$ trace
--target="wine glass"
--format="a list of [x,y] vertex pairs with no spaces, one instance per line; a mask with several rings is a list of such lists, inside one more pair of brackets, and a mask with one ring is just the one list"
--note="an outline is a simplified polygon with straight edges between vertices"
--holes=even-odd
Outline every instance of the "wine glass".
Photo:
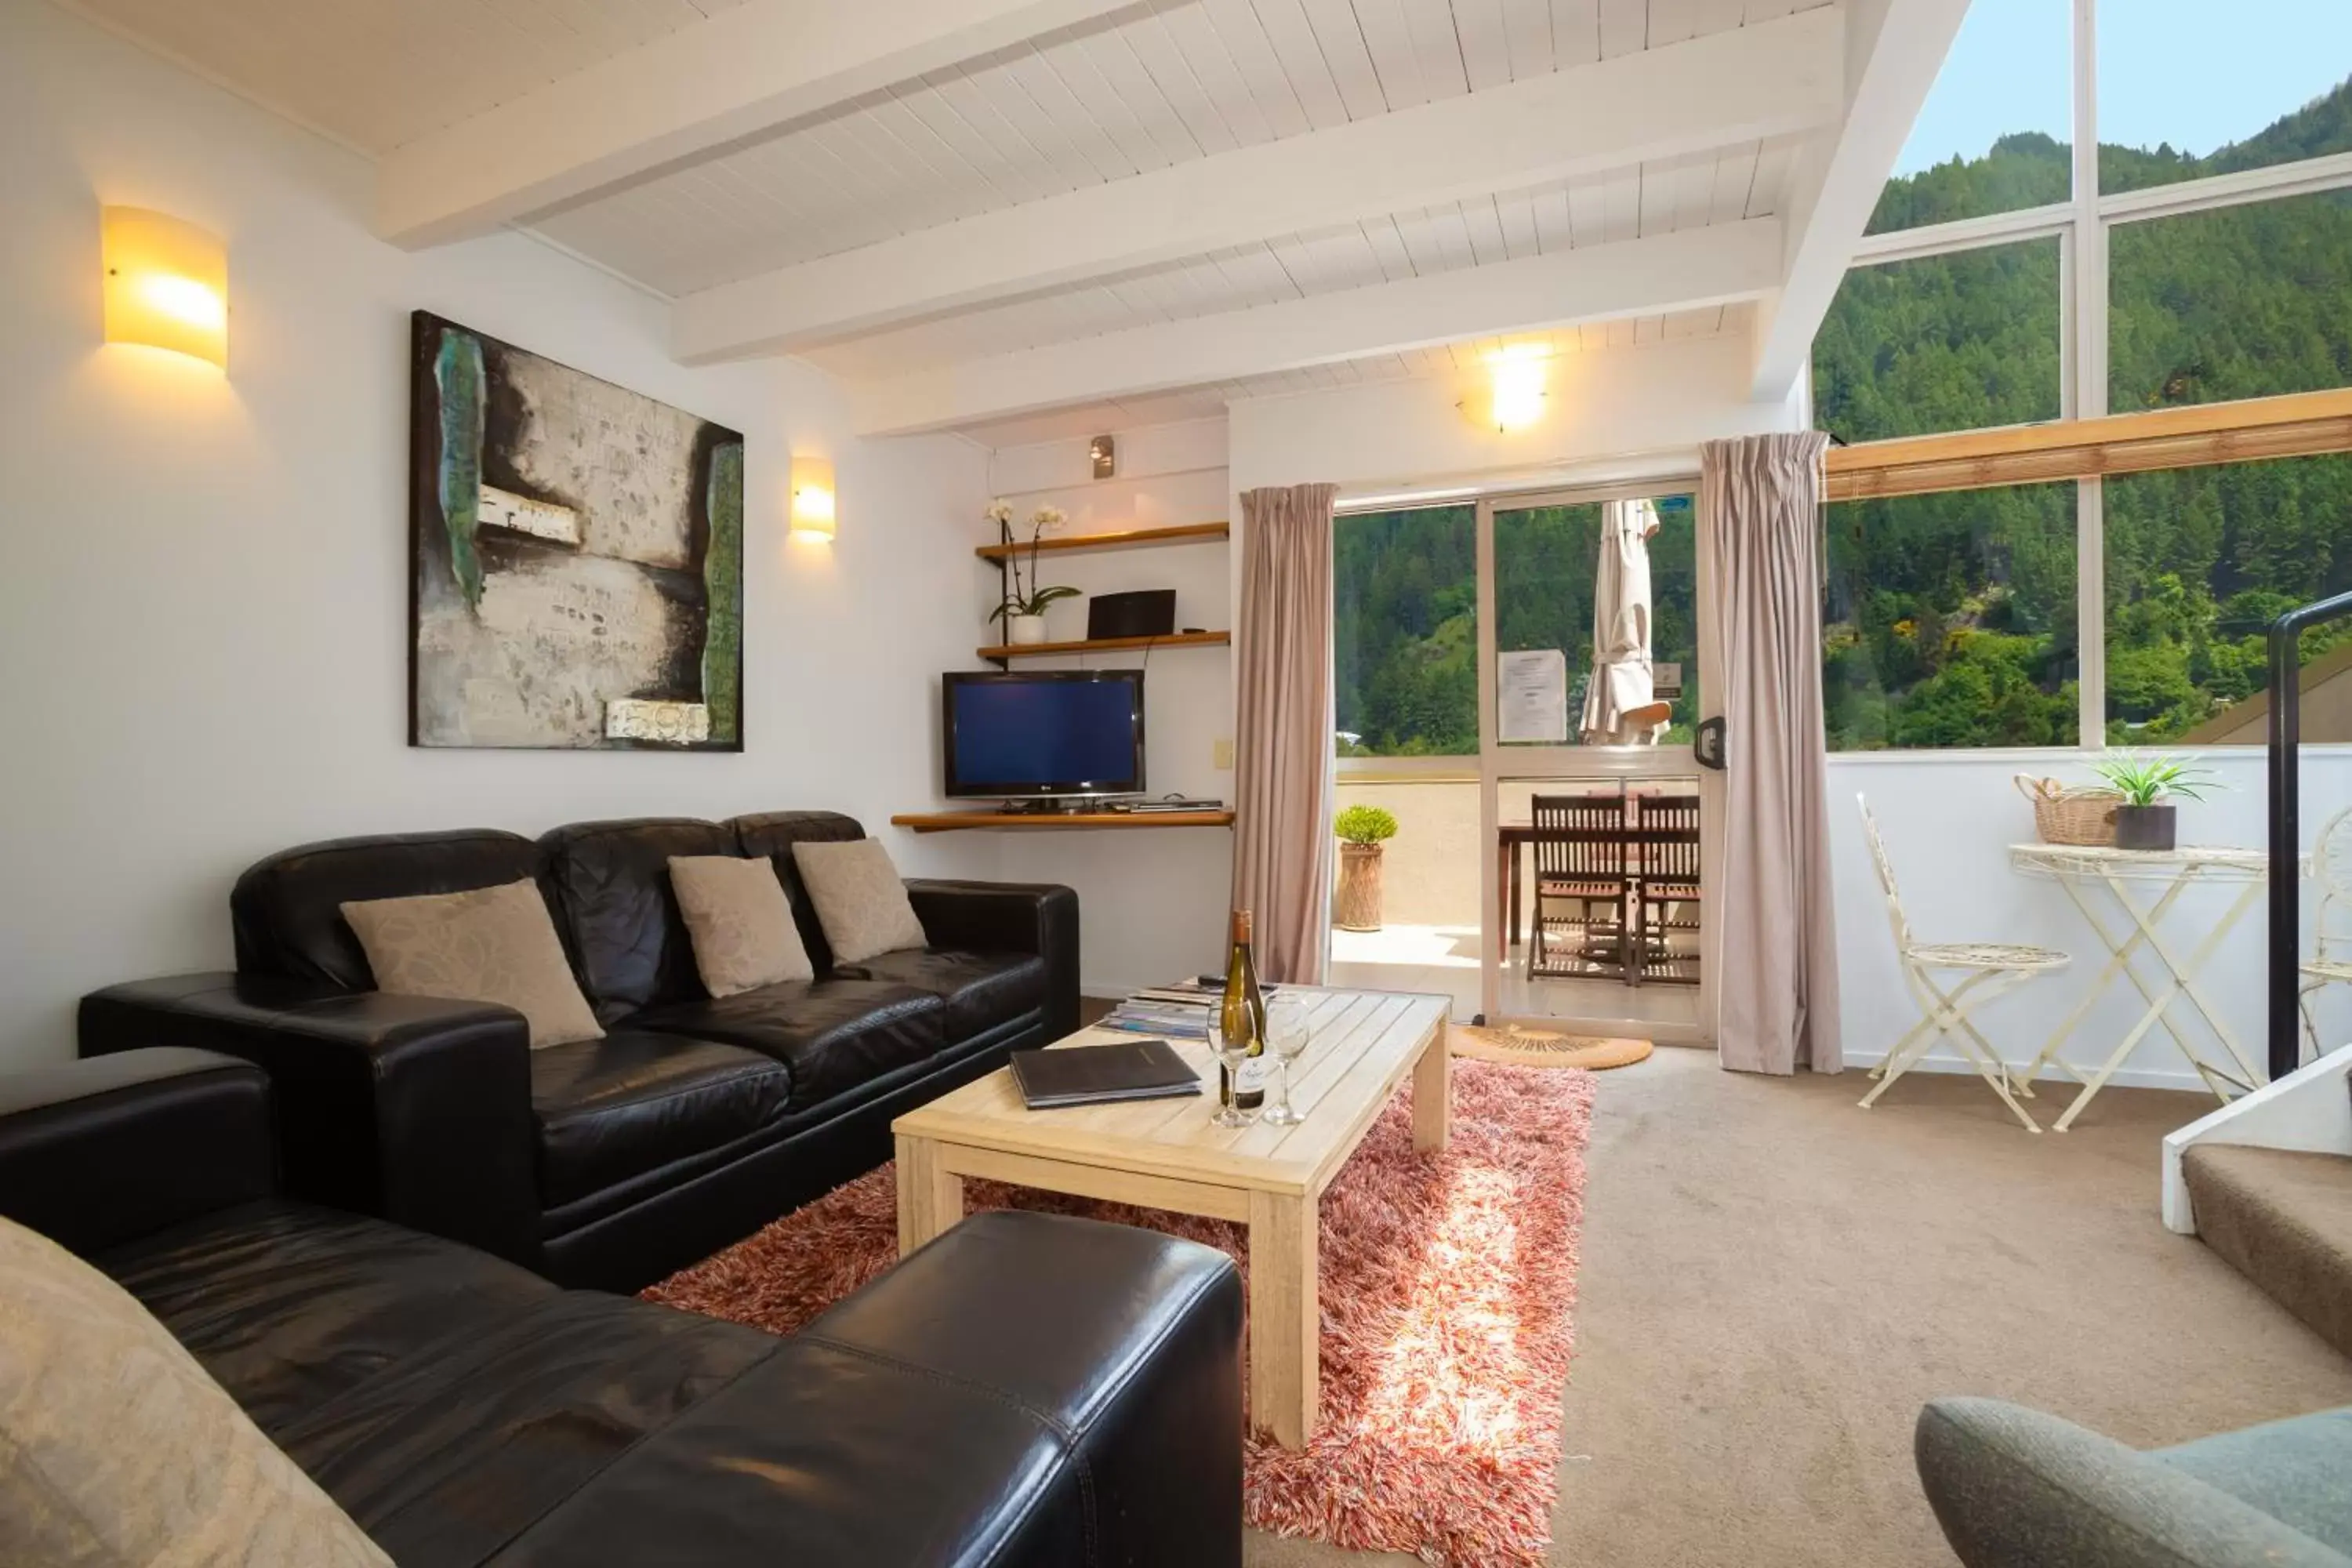
[[1294,1062],[1308,1044],[1309,1033],[1305,1005],[1297,998],[1282,997],[1270,1004],[1267,1010],[1268,1047],[1276,1058],[1279,1068],[1279,1100],[1263,1111],[1261,1120],[1273,1125],[1297,1126],[1307,1119],[1291,1101],[1291,1075]]
[[[1207,1041],[1225,1070],[1224,1081],[1229,1089],[1239,1083],[1244,1064],[1250,1060],[1248,1037],[1233,1038],[1225,1033],[1220,1008],[1211,1007],[1207,1016]],[[1251,1126],[1258,1118],[1259,1111],[1243,1109],[1229,1096],[1221,1094],[1219,1109],[1211,1120],[1214,1126],[1238,1128]]]

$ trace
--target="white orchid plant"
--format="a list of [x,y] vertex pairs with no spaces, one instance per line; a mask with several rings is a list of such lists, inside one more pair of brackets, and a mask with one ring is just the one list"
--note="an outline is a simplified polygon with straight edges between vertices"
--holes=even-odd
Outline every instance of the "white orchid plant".
[[[1010,617],[1041,616],[1046,606],[1058,600],[1078,596],[1081,590],[1066,585],[1039,586],[1037,555],[1043,532],[1067,521],[1064,510],[1049,505],[1037,507],[1029,517],[1031,531],[1024,579],[1021,552],[1016,544],[1009,558],[1010,573],[1005,598],[991,615],[991,621]],[[998,497],[985,512],[988,519],[1009,530],[1013,510],[1010,502]]]

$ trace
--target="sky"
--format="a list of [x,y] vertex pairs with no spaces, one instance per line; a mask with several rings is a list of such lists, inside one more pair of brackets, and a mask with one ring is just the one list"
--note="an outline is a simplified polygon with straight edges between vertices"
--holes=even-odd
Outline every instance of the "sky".
[[[2352,0],[2099,0],[2099,139],[2105,143],[2148,147],[2163,142],[2200,155],[2247,137],[2352,76]],[[1952,157],[1980,157],[2000,134],[2032,129],[2071,141],[2071,0],[1975,0],[1895,168],[1908,174]]]

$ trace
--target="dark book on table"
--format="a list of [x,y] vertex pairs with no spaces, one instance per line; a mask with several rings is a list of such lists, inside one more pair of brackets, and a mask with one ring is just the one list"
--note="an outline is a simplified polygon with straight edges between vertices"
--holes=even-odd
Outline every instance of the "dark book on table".
[[1011,1052],[1010,1064],[1028,1109],[1047,1109],[1200,1094],[1202,1086],[1197,1074],[1164,1038],[1143,1038],[1108,1044]]

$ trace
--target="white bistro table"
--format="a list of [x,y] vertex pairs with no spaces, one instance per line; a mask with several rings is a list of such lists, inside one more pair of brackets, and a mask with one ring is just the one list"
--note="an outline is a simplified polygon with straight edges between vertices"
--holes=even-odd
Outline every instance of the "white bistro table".
[[[2257,1086],[2262,1079],[2218,1010],[2199,988],[2198,977],[2231,931],[2260,898],[2267,878],[2268,856],[2259,849],[2188,845],[2165,852],[2035,843],[2011,846],[2012,867],[2021,874],[2053,880],[2064,889],[2111,957],[2028,1068],[2015,1079],[2020,1093],[2030,1095],[2038,1074],[2053,1066],[2083,1086],[2053,1126],[2063,1131],[2159,1024],[2218,1098],[2225,1101]],[[2146,1011],[2096,1070],[2085,1078],[2057,1055],[2099,997],[2119,977],[2127,978],[2147,1004]],[[2239,889],[2225,912],[2184,955],[2158,930],[2188,889],[2204,884]],[[2200,1053],[2168,1015],[2173,1004],[2185,996],[2226,1055],[2226,1066]],[[2098,889],[2126,922],[2119,926],[2098,911]],[[2137,961],[2143,951],[2154,960],[2148,965]]]

